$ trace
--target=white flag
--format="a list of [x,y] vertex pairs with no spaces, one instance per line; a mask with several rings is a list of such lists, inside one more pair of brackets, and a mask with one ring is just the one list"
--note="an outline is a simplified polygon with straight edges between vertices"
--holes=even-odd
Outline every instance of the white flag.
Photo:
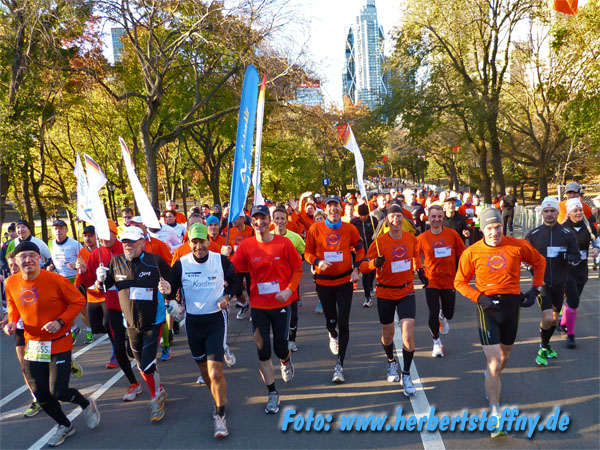
[[161,226],[150,202],[135,172],[135,170],[130,153],[125,142],[122,137],[119,137],[119,141],[121,146],[122,154],[130,181],[137,206],[139,210],[142,221],[147,227],[160,230]]
[[261,192],[261,182],[260,163],[261,155],[262,133],[264,112],[266,81],[266,74],[265,74],[260,88],[257,106],[256,123],[255,159],[254,160],[254,170],[252,180],[254,188],[254,200],[253,205],[263,205],[265,202]]
[[357,177],[357,184],[358,184],[360,193],[363,198],[367,198],[367,195],[363,180],[364,164],[363,158],[350,126],[348,123],[346,126],[347,128],[343,136],[344,147],[349,150],[354,154]]
[[88,184],[81,160],[79,154],[77,154],[74,170],[74,174],[77,180],[77,218],[82,221],[89,223],[94,223],[91,213],[91,208],[89,204],[88,188]]
[[95,227],[98,238],[105,240],[110,240],[110,231],[104,205],[99,195],[99,191],[103,187],[107,180],[99,166],[89,155],[84,154],[88,183],[88,199],[93,219],[93,223]]

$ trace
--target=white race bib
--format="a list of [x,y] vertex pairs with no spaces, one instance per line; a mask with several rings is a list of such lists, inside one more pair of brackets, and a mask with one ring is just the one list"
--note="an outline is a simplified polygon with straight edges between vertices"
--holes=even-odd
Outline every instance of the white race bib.
[[329,252],[324,252],[324,257],[325,261],[330,262],[342,262],[343,260],[343,252],[341,251],[331,251]]
[[561,252],[563,253],[567,251],[567,247],[554,247],[551,246],[547,247],[547,257],[552,258],[558,257]]
[[275,294],[279,292],[280,292],[280,288],[279,283],[278,281],[271,281],[273,282],[269,282],[257,283],[258,288],[260,296],[261,295]]
[[49,363],[51,359],[51,341],[40,341],[28,340],[27,343],[24,356],[24,359],[30,361],[44,362]]
[[391,264],[392,273],[404,272],[405,271],[411,270],[411,261],[409,260],[401,260],[399,261],[393,261]]
[[470,208],[467,208],[465,211],[468,216],[473,216],[474,212],[474,210]]
[[452,251],[451,247],[440,247],[438,248],[434,248],[435,259],[436,258],[441,258],[451,256],[452,252]]
[[582,261],[588,260],[587,259],[587,250],[580,250],[580,256]]
[[153,301],[153,288],[133,287],[130,290],[130,299],[138,301]]

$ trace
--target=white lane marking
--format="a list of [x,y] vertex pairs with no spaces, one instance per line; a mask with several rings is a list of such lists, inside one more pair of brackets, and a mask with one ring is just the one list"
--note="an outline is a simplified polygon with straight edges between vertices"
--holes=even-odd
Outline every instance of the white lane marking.
[[[28,390],[27,386],[25,384],[0,400],[0,408]],[[92,348],[108,339],[108,335],[105,335],[100,338],[92,343],[84,347],[73,355],[74,359],[75,358],[86,352]]]
[[[424,416],[428,417],[430,413],[431,408],[420,380],[416,365],[413,360],[411,367],[411,377],[414,385],[417,391],[414,396],[409,397],[413,410],[414,416],[418,418]],[[425,450],[445,450],[445,446],[438,430],[432,432],[424,430],[419,433]],[[394,338],[395,347],[398,354],[398,358],[402,358],[402,350],[403,346],[401,329],[398,322],[396,314],[395,320],[396,324]]]
[[[92,398],[96,400],[102,395],[120,379],[124,376],[124,372],[121,370],[116,374],[90,396]],[[29,446],[29,450],[39,450],[44,447],[47,443],[49,439],[55,432],[57,428],[57,425],[55,425],[43,436],[30,447]],[[83,411],[81,407],[78,407],[70,413],[67,417],[72,423]],[[131,363],[132,368],[135,363],[135,359]]]

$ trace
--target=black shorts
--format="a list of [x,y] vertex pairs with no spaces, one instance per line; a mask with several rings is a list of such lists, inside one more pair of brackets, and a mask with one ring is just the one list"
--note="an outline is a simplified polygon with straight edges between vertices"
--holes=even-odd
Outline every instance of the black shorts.
[[252,308],[251,313],[253,333],[258,355],[260,361],[266,361],[271,359],[271,329],[273,336],[273,348],[274,352],[279,359],[285,359],[288,355],[288,346],[289,328],[291,316],[291,305],[273,309],[262,309]]
[[562,308],[565,290],[565,283],[561,283],[554,285],[542,285],[541,296],[538,296],[538,304],[542,312],[543,311],[551,309],[555,312],[560,312],[561,308]]
[[415,319],[416,313],[416,301],[414,292],[400,299],[392,300],[377,297],[377,308],[380,322],[383,326],[394,322],[394,313],[397,312],[399,321],[405,319]]
[[499,312],[489,312],[485,311],[477,304],[479,332],[480,341],[481,345],[494,345],[498,344],[513,345],[517,335],[520,313],[520,295],[504,295],[495,297],[500,299],[500,306],[502,310]]
[[153,373],[156,365],[156,355],[161,334],[163,327],[163,323],[156,325],[154,325],[149,329],[143,331],[135,328],[128,328],[128,335],[132,351],[137,363],[139,370],[146,373]]
[[186,329],[189,346],[194,360],[198,363],[204,362],[208,360],[220,362],[224,361],[224,346],[227,333],[227,316],[225,311],[220,311],[215,313],[198,315],[186,313]]
[[18,347],[23,347],[26,345],[26,341],[24,335],[24,329],[21,329],[17,328],[15,334],[15,346]]

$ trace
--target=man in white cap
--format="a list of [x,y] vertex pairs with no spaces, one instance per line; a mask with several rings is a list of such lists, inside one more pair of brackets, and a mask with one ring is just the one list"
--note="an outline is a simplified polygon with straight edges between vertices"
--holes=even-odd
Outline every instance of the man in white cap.
[[538,303],[542,312],[542,319],[540,325],[540,333],[541,343],[536,359],[536,364],[544,366],[548,365],[548,359],[557,358],[557,354],[550,344],[550,340],[557,326],[560,312],[562,307],[568,273],[569,264],[578,264],[580,260],[580,254],[574,233],[568,228],[561,225],[557,222],[559,210],[559,204],[557,199],[553,197],[546,197],[541,204],[543,224],[528,233],[525,238],[537,250],[546,257],[546,265],[544,277],[544,283]]
[[[501,389],[500,373],[506,366],[516,338],[518,328],[520,307],[528,307],[532,306],[541,290],[545,260],[527,241],[502,235],[503,225],[501,212],[496,208],[487,208],[480,214],[480,223],[484,238],[471,245],[462,253],[454,283],[455,288],[462,294],[477,304],[479,333],[480,341],[487,361],[484,377],[485,393],[490,405],[490,414],[498,418],[500,411],[499,405]],[[534,266],[534,274],[531,289],[523,296],[520,292],[520,265],[522,261]],[[490,436],[495,437],[504,434],[499,421],[498,426]],[[475,289],[468,284],[476,274]]]

